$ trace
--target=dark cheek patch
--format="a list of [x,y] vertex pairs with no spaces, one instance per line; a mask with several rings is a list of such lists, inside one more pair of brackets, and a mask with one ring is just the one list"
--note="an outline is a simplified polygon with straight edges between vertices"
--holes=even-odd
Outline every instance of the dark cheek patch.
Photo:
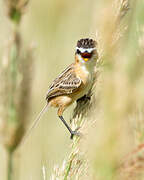
[[92,53],[81,53],[81,56],[84,58],[91,58],[92,57]]

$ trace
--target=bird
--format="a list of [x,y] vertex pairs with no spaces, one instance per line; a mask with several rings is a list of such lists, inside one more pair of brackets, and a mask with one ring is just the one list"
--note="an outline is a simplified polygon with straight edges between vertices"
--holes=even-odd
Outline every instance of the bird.
[[79,135],[78,129],[74,130],[73,131],[65,120],[63,116],[64,111],[73,103],[81,98],[86,95],[91,88],[93,83],[95,68],[98,57],[98,55],[96,47],[97,44],[95,40],[89,38],[85,38],[77,41],[77,43],[75,53],[75,62],[69,65],[50,85],[45,98],[46,102],[46,104],[42,110],[37,117],[30,129],[30,130],[34,128],[37,123],[41,118],[42,114],[46,111],[48,107],[54,107],[58,108],[57,114],[60,119],[64,124],[70,133],[70,137],[72,140],[74,135]]

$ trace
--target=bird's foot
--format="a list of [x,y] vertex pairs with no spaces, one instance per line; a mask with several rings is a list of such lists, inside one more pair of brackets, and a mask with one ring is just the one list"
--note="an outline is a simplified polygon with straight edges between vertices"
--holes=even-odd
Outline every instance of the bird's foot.
[[79,126],[77,129],[71,132],[70,140],[71,139],[73,139],[74,135],[79,136],[81,136],[81,133],[77,131],[81,128]]
[[76,100],[78,101],[76,102],[83,101],[90,101],[91,100],[91,96],[85,95],[80,98]]

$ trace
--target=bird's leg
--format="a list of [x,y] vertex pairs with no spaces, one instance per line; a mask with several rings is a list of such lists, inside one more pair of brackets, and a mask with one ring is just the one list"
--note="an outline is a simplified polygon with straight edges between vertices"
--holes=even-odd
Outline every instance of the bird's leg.
[[80,134],[77,132],[79,128],[78,128],[75,130],[74,131],[72,130],[64,119],[63,116],[59,116],[59,117],[66,127],[71,134],[70,138],[73,139],[74,134],[75,135],[79,136]]

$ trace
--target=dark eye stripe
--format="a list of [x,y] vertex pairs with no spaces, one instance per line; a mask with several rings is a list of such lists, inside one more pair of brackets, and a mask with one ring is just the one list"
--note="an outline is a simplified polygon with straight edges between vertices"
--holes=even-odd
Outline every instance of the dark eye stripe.
[[78,48],[76,52],[77,54],[81,54],[80,50]]

